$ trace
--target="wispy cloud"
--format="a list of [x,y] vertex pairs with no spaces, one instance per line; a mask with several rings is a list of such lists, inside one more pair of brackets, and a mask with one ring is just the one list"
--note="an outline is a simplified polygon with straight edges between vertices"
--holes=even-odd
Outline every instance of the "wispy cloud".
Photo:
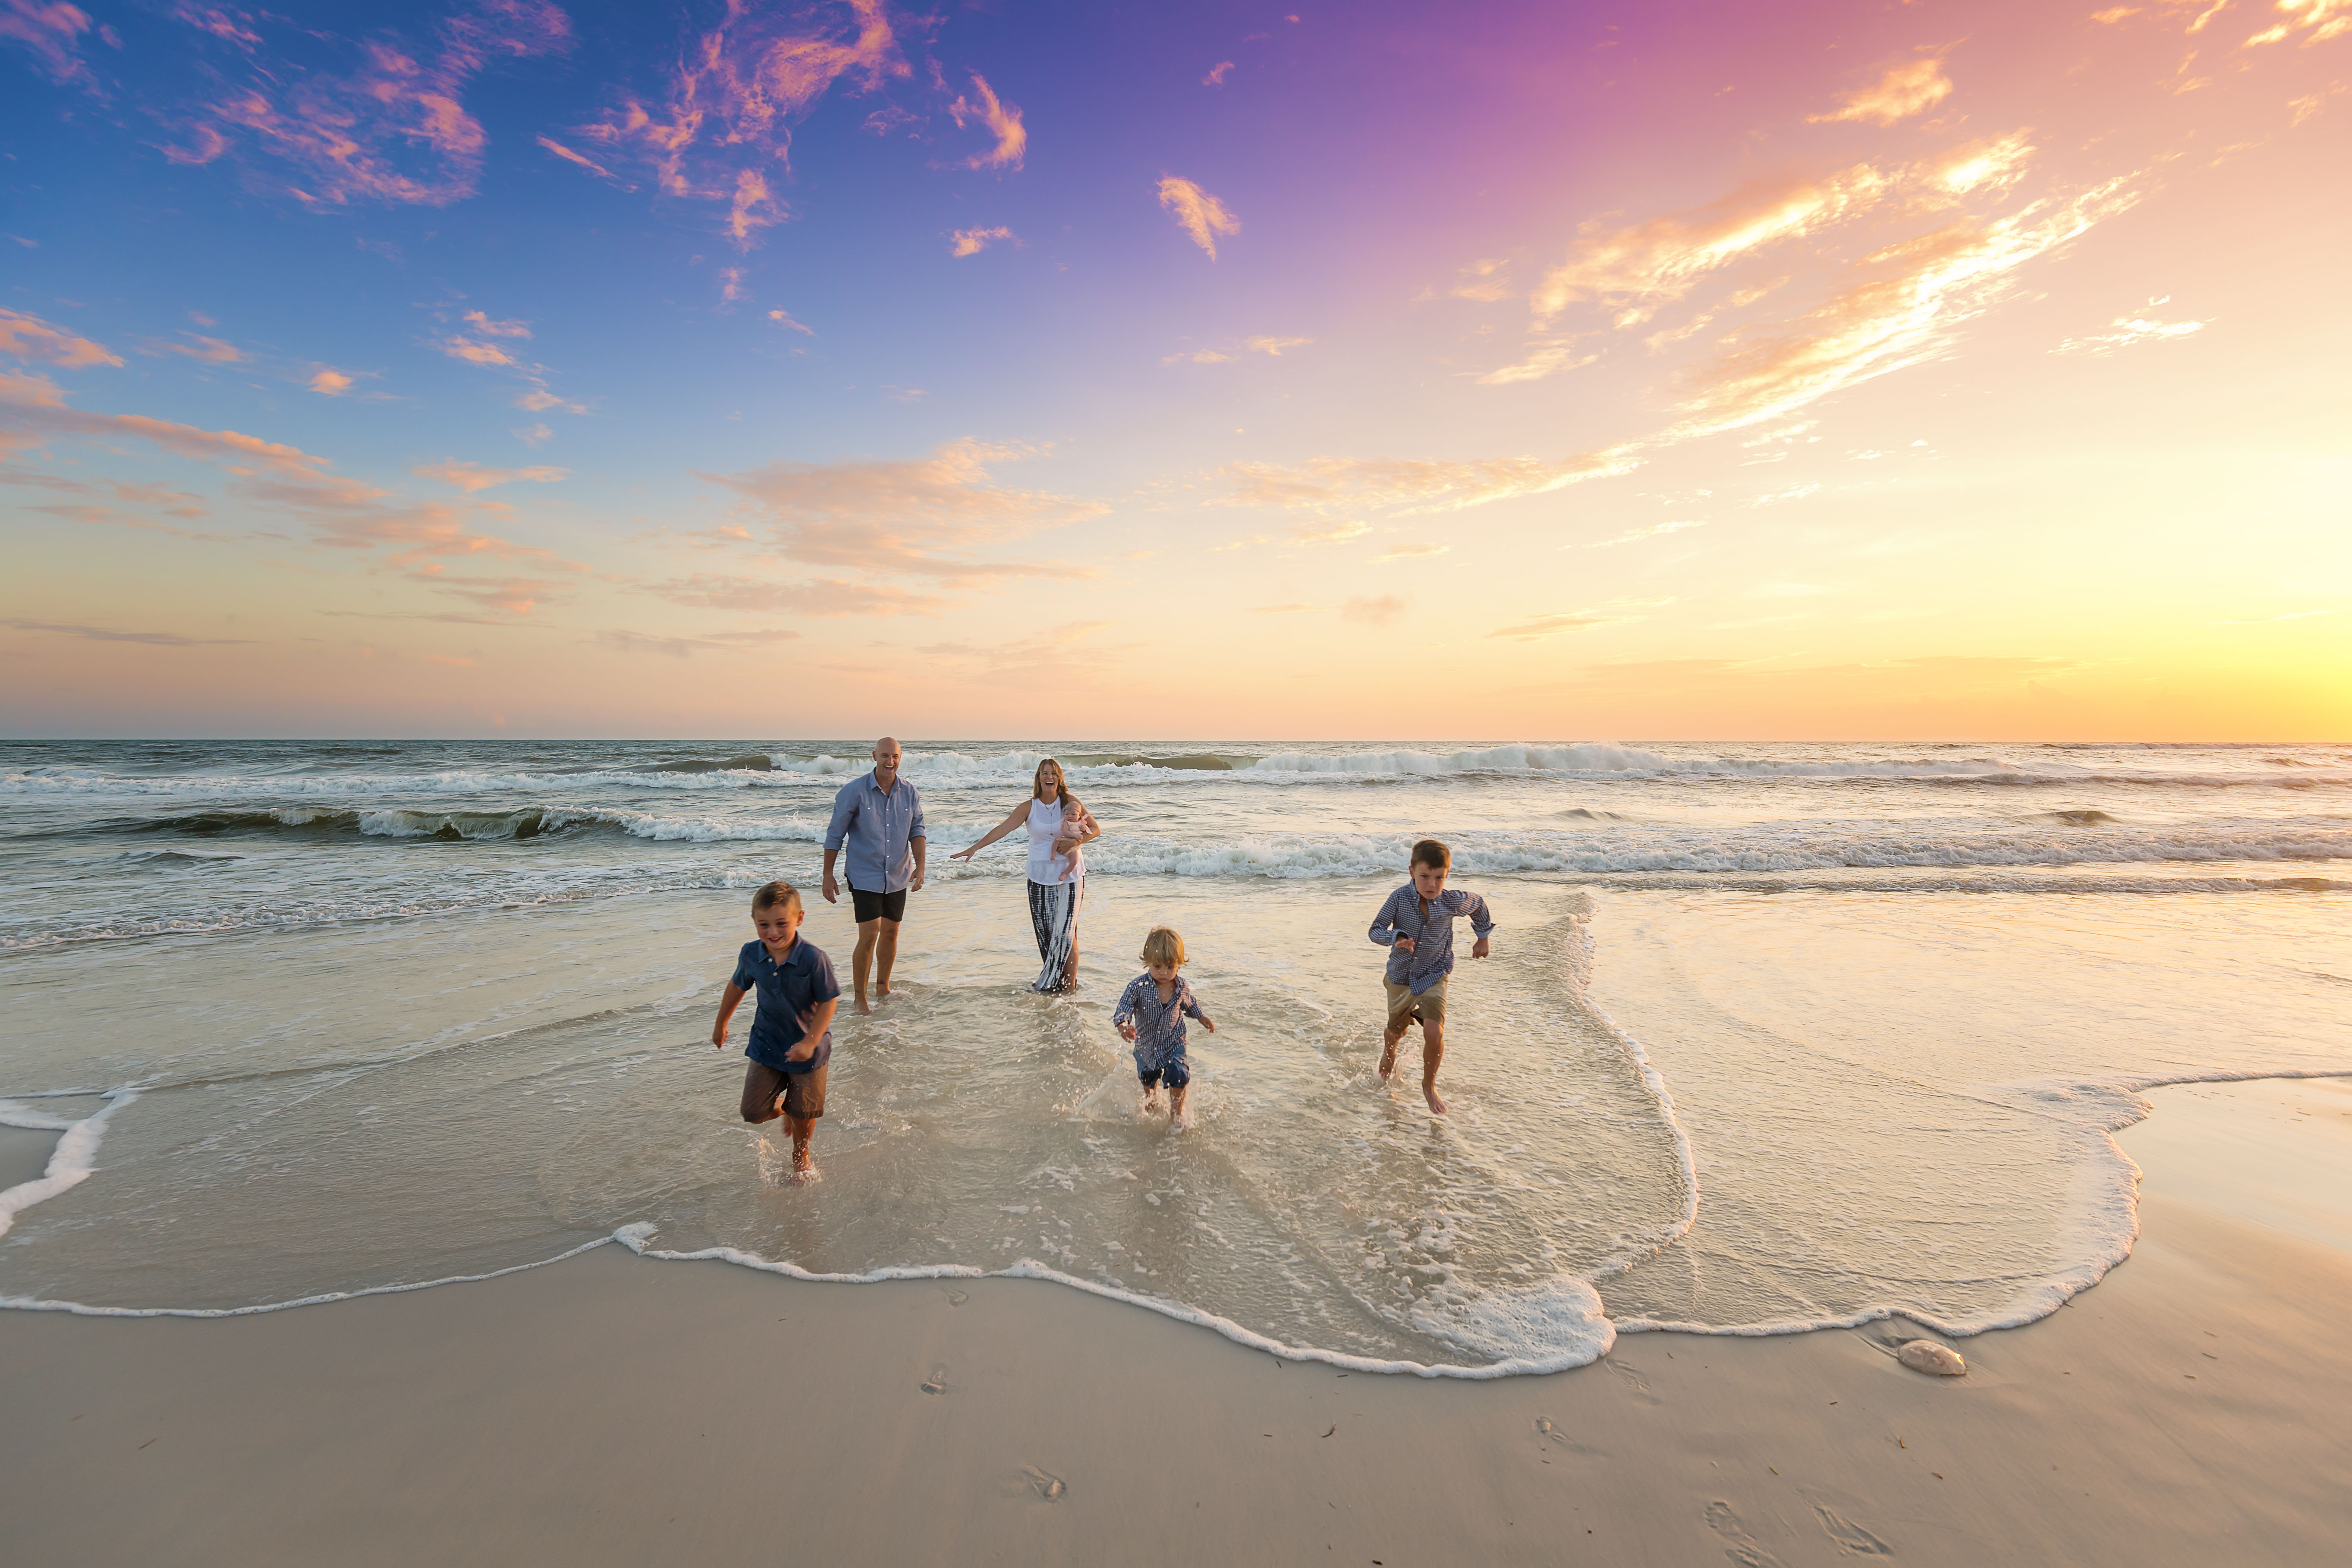
[[1424,542],[1401,545],[1372,557],[1370,563],[1378,564],[1407,560],[1429,558],[1447,553],[1450,547],[1441,544]]
[[1240,221],[1214,196],[1189,179],[1167,175],[1158,184],[1158,199],[1212,260],[1216,259],[1216,238],[1237,235],[1241,230]]
[[1182,352],[1163,357],[1162,364],[1187,363],[1206,364],[1230,363],[1249,353],[1264,353],[1271,357],[1281,357],[1286,351],[1311,345],[1315,340],[1305,336],[1293,337],[1256,335],[1243,339],[1236,344]]
[[954,230],[951,236],[950,256],[959,258],[979,254],[991,241],[1018,242],[1010,227],[996,226]]
[[366,202],[440,206],[473,195],[483,165],[488,135],[461,101],[469,82],[495,61],[562,52],[572,43],[569,18],[549,0],[479,0],[434,26],[434,49],[418,51],[391,33],[355,43],[330,37],[324,42],[357,58],[349,73],[304,68],[257,54],[252,26],[232,21],[230,33],[216,25],[223,14],[185,7],[175,17],[216,38],[227,38],[246,58],[243,84],[194,113],[163,112],[183,143],[163,149],[172,162],[200,165],[247,148],[291,172],[262,177],[263,163],[251,166],[264,184],[315,207]]
[[1671,598],[1638,600],[1618,600],[1591,609],[1533,616],[1487,632],[1488,638],[1531,642],[1567,633],[1637,621],[1646,617],[1637,612],[1675,603]]
[[1213,87],[1222,86],[1235,67],[1235,61],[1226,60],[1214,65],[1202,79],[1202,85]]
[[1223,504],[1275,507],[1319,516],[1339,509],[1387,510],[1402,515],[1455,510],[1555,490],[1587,479],[1630,471],[1635,462],[1627,451],[1614,449],[1560,459],[1511,458],[1456,460],[1323,458],[1294,465],[1244,463],[1230,465],[1214,476],[1227,486]]
[[2102,357],[2140,343],[2178,340],[2195,333],[2210,323],[2199,321],[2159,321],[2137,317],[2118,317],[2110,324],[2115,330],[2105,333],[2065,340],[2050,352],[2054,353]]
[[554,483],[568,479],[568,469],[541,466],[519,468],[501,468],[487,467],[474,462],[451,459],[438,464],[415,467],[410,471],[418,477],[439,480],[461,489],[469,495],[488,488],[516,482]]
[[105,366],[120,367],[125,363],[110,350],[93,341],[49,322],[37,316],[0,308],[0,351],[24,361],[44,363],[68,369]]
[[2352,0],[2275,0],[2274,11],[2287,19],[2247,38],[2247,47],[2269,45],[2303,34],[2302,46],[2305,47],[2352,33]]
[[0,43],[28,52],[37,67],[58,84],[79,87],[96,95],[100,91],[97,78],[79,54],[80,36],[93,28],[90,16],[76,5],[58,0],[0,0]]
[[539,145],[557,156],[598,176],[620,185],[625,190],[635,191],[635,185],[625,181],[596,161],[544,134],[535,137]]
[[464,312],[461,318],[468,327],[481,336],[509,339],[530,339],[532,335],[529,323],[525,321],[493,319],[478,309]]
[[1590,548],[1608,548],[1706,526],[1703,520],[1684,520],[1663,522],[1633,530],[1607,540],[1596,542]]
[[184,331],[181,335],[191,341],[184,343],[152,341],[142,345],[139,352],[150,355],[175,354],[215,363],[233,363],[244,362],[248,356],[239,347],[224,340]]
[[247,644],[249,639],[195,637],[159,631],[124,631],[72,623],[55,623],[0,616],[0,625],[18,631],[69,637],[87,640],[176,647],[205,646],[237,646]]
[[1375,597],[1351,597],[1341,607],[1340,613],[1342,619],[1359,622],[1377,626],[1385,625],[1407,609],[1407,601],[1392,595]]
[[331,396],[340,396],[355,384],[355,377],[330,367],[322,367],[314,374],[306,384],[313,392]]
[[681,659],[711,651],[739,653],[746,649],[801,638],[800,631],[782,628],[764,628],[741,631],[706,633],[691,637],[648,635],[625,629],[599,630],[593,639],[602,645],[630,655],[656,655]]
[[948,110],[959,129],[972,121],[982,124],[996,138],[994,146],[964,161],[964,166],[971,168],[1019,169],[1024,164],[1027,135],[1019,107],[1002,102],[987,82],[977,71],[970,73],[975,97],[971,100],[959,95]]
[[674,603],[696,608],[827,617],[896,616],[939,616],[951,602],[941,595],[832,577],[788,583],[719,574],[698,574],[688,577],[646,584],[648,591]]
[[1096,575],[1094,568],[1065,561],[973,561],[966,552],[1102,515],[1109,509],[1097,502],[1001,486],[992,479],[989,466],[1031,456],[1028,450],[967,440],[948,444],[927,458],[816,464],[780,463],[741,474],[704,476],[746,498],[770,521],[775,546],[785,557],[814,565],[964,582],[1016,577],[1082,578]]
[[[661,195],[674,198],[728,205],[724,230],[740,248],[751,247],[760,232],[790,216],[766,178],[789,167],[791,129],[836,82],[846,81],[853,91],[870,91],[911,73],[892,28],[886,0],[864,0],[799,13],[755,10],[740,0],[731,0],[719,26],[701,35],[674,68],[656,108],[635,93],[623,92],[619,106],[575,132],[614,159],[631,158],[647,166]],[[609,178],[605,164],[559,147],[549,149]]]
[[814,331],[793,318],[786,311],[781,309],[772,309],[766,313],[769,320],[788,330],[797,331],[809,336],[815,336]]
[[992,644],[950,642],[925,646],[917,650],[929,660],[961,667],[954,672],[968,679],[1049,679],[1094,685],[1105,679],[1105,665],[1122,661],[1137,651],[1139,645],[1078,645],[1118,623],[1107,620],[1066,622],[1037,633]]
[[1875,80],[1843,96],[1835,110],[1809,117],[1809,122],[1860,121],[1886,127],[1935,106],[1953,91],[1953,84],[1943,69],[1943,50],[1932,55],[1891,66]]

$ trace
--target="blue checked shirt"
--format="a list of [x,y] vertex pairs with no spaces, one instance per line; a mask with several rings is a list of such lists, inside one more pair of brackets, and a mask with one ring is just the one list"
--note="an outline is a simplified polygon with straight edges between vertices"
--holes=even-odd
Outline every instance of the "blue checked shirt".
[[1170,1000],[1161,1001],[1157,982],[1148,972],[1129,983],[1114,1012],[1114,1024],[1134,1020],[1138,1031],[1132,1048],[1139,1068],[1155,1068],[1183,1054],[1187,1034],[1185,1016],[1205,1019],[1205,1015],[1189,985],[1181,974],[1175,979]]
[[910,840],[927,837],[922,803],[916,787],[900,773],[888,792],[881,790],[871,771],[844,786],[837,794],[823,847],[830,854],[847,847],[844,877],[851,888],[869,892],[894,893],[908,887],[915,868]]
[[[1367,933],[1372,942],[1391,948],[1384,973],[1387,984],[1408,984],[1414,994],[1423,994],[1444,980],[1454,969],[1454,919],[1467,914],[1476,937],[1485,938],[1495,929],[1491,913],[1480,894],[1449,887],[1429,900],[1426,920],[1421,912],[1421,900],[1414,886],[1409,882],[1388,896]],[[1415,947],[1410,952],[1393,946],[1399,936],[1412,938]]]

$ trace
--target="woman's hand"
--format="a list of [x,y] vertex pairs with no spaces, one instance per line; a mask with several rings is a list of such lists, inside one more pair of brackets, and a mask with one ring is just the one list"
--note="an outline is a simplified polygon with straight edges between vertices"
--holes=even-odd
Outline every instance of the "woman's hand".
[[950,858],[970,859],[982,846],[976,843],[962,849],[950,854]]

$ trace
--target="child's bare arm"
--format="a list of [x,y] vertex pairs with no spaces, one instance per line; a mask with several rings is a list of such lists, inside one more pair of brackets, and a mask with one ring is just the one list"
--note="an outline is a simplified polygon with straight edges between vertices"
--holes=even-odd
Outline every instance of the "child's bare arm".
[[828,1030],[840,999],[836,996],[825,999],[802,1015],[803,1038],[786,1052],[787,1059],[796,1061],[807,1060],[814,1055],[817,1042]]
[[711,1035],[711,1041],[715,1048],[724,1048],[731,1017],[746,992],[730,981],[723,990],[718,1015]]

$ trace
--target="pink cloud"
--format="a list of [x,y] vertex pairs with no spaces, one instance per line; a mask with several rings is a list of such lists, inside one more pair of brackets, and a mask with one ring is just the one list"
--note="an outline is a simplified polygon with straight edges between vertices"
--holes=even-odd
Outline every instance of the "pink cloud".
[[528,322],[518,320],[499,320],[488,318],[485,312],[478,310],[465,312],[461,319],[482,336],[528,339],[532,335]]
[[1044,492],[1013,489],[994,483],[987,465],[1024,457],[1023,451],[965,441],[949,444],[927,458],[827,464],[780,463],[742,474],[705,476],[747,498],[772,520],[774,542],[785,556],[814,564],[946,580],[975,580],[1019,576],[1079,578],[1094,575],[1093,568],[1070,563],[973,561],[965,552],[1104,514],[1108,509],[1097,503]]
[[539,145],[556,155],[603,178],[625,184],[626,188],[634,190],[634,185],[627,185],[609,170],[594,161],[546,135],[535,137]]
[[435,345],[447,356],[478,365],[512,368],[520,363],[508,351],[495,344],[453,335]]
[[1202,85],[1214,87],[1223,85],[1230,73],[1234,68],[1235,62],[1229,60],[1217,63],[1202,79]]
[[[853,0],[828,7],[835,19],[821,22],[814,12],[785,16],[756,12],[743,0],[730,0],[725,16],[674,69],[657,112],[633,94],[597,121],[578,128],[579,136],[647,164],[664,195],[730,205],[725,230],[740,247],[750,248],[759,230],[782,221],[786,214],[766,181],[766,165],[788,166],[792,122],[806,113],[836,82],[847,81],[852,91],[870,91],[910,73],[889,22],[886,0]],[[604,170],[562,149],[576,163]]]
[[313,391],[328,396],[337,396],[349,390],[355,384],[354,377],[331,368],[320,368],[306,384]]
[[1022,168],[1024,159],[1027,135],[1019,107],[1002,103],[984,79],[977,71],[971,73],[978,102],[969,100],[960,95],[950,106],[949,111],[960,129],[971,120],[983,124],[997,138],[995,147],[964,161],[964,166],[974,168]]
[[436,465],[415,467],[410,471],[419,477],[438,479],[459,488],[470,495],[484,489],[514,482],[554,483],[568,478],[569,470],[558,468],[534,467],[517,469],[490,468],[473,462],[450,459]]
[[1241,222],[1214,196],[1189,179],[1169,176],[1161,179],[1158,186],[1158,199],[1213,261],[1216,258],[1215,238],[1239,234]]
[[647,585],[649,590],[673,602],[692,607],[823,616],[902,615],[937,616],[951,603],[939,595],[828,578],[785,584],[729,574],[698,574],[689,577]]
[[100,365],[120,367],[125,362],[100,344],[25,312],[0,309],[0,351],[23,360],[42,362],[70,369]]
[[1015,241],[1015,237],[1009,227],[997,226],[985,228],[958,229],[951,234],[950,256],[958,258],[966,258],[979,253],[992,240]]
[[[488,135],[460,100],[467,84],[498,58],[522,58],[561,51],[572,44],[569,18],[547,0],[478,0],[474,7],[436,25],[437,48],[428,62],[391,35],[358,44],[359,64],[350,74],[289,70],[266,59],[255,65],[249,81],[179,126],[190,144],[163,149],[173,162],[205,164],[229,150],[242,131],[257,151],[291,166],[292,177],[278,187],[312,205],[340,205],[361,200],[441,206],[473,195],[483,162]],[[179,18],[217,37],[213,13],[187,13]]]
[[243,350],[226,341],[192,332],[182,333],[192,340],[192,343],[152,342],[141,349],[141,353],[152,355],[173,353],[216,363],[242,363],[247,357]]
[[1808,117],[1811,123],[1854,121],[1887,126],[1933,107],[1953,91],[1953,84],[1942,68],[1942,51],[1923,58],[1899,63],[1887,68],[1875,81],[1844,95],[1835,110]]
[[28,51],[41,69],[56,82],[98,91],[97,78],[79,54],[79,36],[92,27],[91,18],[77,6],[58,0],[0,0],[0,41]]

